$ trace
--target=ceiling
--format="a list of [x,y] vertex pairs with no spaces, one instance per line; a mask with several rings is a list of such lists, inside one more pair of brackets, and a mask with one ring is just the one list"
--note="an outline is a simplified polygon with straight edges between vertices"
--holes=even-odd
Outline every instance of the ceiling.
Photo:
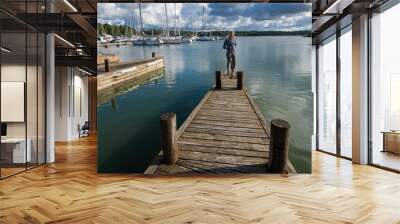
[[[25,44],[25,35],[18,35],[18,33],[23,33],[27,32],[28,42],[33,35],[29,33],[35,33],[51,32],[57,34],[60,38],[55,38],[55,43],[56,65],[65,64],[76,66],[81,66],[75,58],[81,58],[85,67],[81,67],[95,74],[96,68],[96,22],[97,24],[96,0],[1,0],[0,5],[0,24],[2,32],[2,45],[14,50],[8,56],[20,56],[32,53],[36,50],[36,46],[29,44]],[[72,61],[77,64],[67,63]],[[94,66],[88,66],[91,62]],[[27,47],[25,53],[25,46]]]
[[363,13],[370,12],[375,10],[390,0],[316,0],[313,4],[313,19],[312,30],[313,44],[318,43],[332,35],[339,29],[341,29],[352,23],[352,18],[357,16]]

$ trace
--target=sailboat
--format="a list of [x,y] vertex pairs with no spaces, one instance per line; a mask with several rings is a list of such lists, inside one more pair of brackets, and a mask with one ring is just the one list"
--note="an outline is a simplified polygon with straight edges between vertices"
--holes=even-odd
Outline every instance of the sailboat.
[[167,35],[168,36],[164,37],[164,43],[169,44],[180,44],[182,42],[181,37],[177,36],[177,19],[176,10],[176,6],[174,3],[175,9],[175,24],[174,35],[172,38],[169,34],[168,19],[167,6],[165,2],[165,10],[166,20],[167,28],[166,26],[167,33],[166,31]]
[[202,27],[203,31],[201,35],[196,39],[199,41],[212,41],[216,40],[213,36],[212,38],[211,32],[210,30],[209,35],[208,37],[206,33],[204,30],[205,30],[204,27],[204,19],[205,9],[203,5],[202,22]]
[[188,36],[182,38],[182,43],[192,43],[195,38],[193,30],[193,15],[192,13],[191,20],[191,26],[192,34]]
[[149,37],[144,40],[144,45],[148,45],[157,46],[163,43],[163,42],[160,38],[156,37],[154,37],[154,33],[152,29],[152,37]]
[[192,41],[193,41],[191,37],[185,37],[181,39],[181,43],[192,43]]
[[143,26],[142,19],[141,6],[139,1],[138,6],[139,6],[140,20],[140,29],[139,38],[135,40],[133,40],[133,45],[144,45],[145,41],[146,40],[142,37],[143,31]]
[[163,43],[163,40],[159,39],[161,38],[155,37],[149,37],[144,40],[144,45],[148,45],[157,46]]

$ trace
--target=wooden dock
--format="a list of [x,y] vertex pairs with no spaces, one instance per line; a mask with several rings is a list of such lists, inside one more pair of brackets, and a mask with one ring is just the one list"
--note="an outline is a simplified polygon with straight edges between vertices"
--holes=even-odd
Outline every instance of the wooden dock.
[[127,82],[131,82],[135,80],[143,79],[144,76],[150,75],[156,73],[165,69],[164,58],[161,56],[155,56],[155,53],[153,53],[153,57],[149,59],[142,60],[129,62],[125,62],[111,63],[108,62],[103,65],[99,65],[97,68],[98,72],[97,81],[97,88],[98,94],[102,94],[103,92],[111,90],[121,86],[126,85]]
[[[173,132],[170,141],[176,141],[176,143],[169,142],[170,146],[163,145],[164,148],[145,172],[145,174],[179,174],[202,173],[267,173],[270,160],[270,131],[261,112],[245,88],[242,87],[243,83],[242,72],[239,79],[221,75],[216,74],[216,88],[209,91],[195,108],[178,130],[174,134],[174,127],[168,132]],[[165,156],[166,152],[165,148],[169,148],[171,146],[176,152],[176,158],[168,159],[171,155]],[[288,160],[287,168],[288,172],[295,172],[293,167]],[[161,117],[161,127],[163,121]]]
[[97,66],[101,66],[102,64],[104,67],[105,61],[106,60],[108,60],[110,64],[111,63],[119,63],[120,59],[117,55],[113,54],[100,54],[102,55],[97,55]]

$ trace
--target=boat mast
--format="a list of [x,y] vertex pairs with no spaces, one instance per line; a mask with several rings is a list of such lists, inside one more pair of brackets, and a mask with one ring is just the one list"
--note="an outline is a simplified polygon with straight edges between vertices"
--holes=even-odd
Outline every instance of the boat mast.
[[169,36],[169,31],[168,16],[167,9],[167,5],[166,2],[164,6],[165,6],[165,10],[166,22],[166,32],[168,38]]
[[175,23],[174,34],[176,38],[177,35],[177,20],[176,7],[176,3],[174,3],[175,18]]
[[140,37],[142,34],[143,32],[144,34],[143,29],[142,15],[140,2],[138,3],[139,7],[140,19],[140,23],[141,27],[139,28],[141,28],[140,33]]
[[181,26],[179,14],[177,18],[178,18],[178,36],[181,36],[180,30],[181,32]]
[[191,31],[192,35],[193,36],[194,36],[194,32],[193,21],[193,12],[191,15],[191,29],[192,33]]
[[202,13],[202,32],[204,32],[204,15],[205,11],[204,4],[202,10],[203,10]]
[[134,27],[133,23],[134,17],[133,19],[133,14],[129,14],[131,15],[130,18],[129,24],[130,28],[129,26],[130,32],[130,36],[132,39],[133,35],[133,27]]

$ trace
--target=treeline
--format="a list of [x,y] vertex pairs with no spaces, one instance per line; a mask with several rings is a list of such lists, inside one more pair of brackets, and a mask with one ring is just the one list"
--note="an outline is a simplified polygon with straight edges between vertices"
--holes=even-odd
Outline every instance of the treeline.
[[[124,36],[139,35],[139,31],[134,28],[131,27],[126,25],[117,25],[103,24],[97,23],[97,28],[99,35],[103,35],[108,34],[114,36]],[[152,29],[154,30],[145,29],[143,33],[145,34],[143,35],[153,35],[151,34],[157,35],[161,35],[164,31],[160,29]]]
[[132,34],[136,35],[137,33],[137,31],[133,28],[129,26],[125,25],[118,25],[102,24],[98,23],[97,26],[97,30],[100,35],[103,35],[108,34],[114,36],[123,36],[127,35],[129,36]]
[[[295,36],[299,35],[304,36],[311,36],[311,31],[303,30],[301,31],[235,31],[235,35],[238,36]],[[211,34],[218,36],[227,36],[230,31],[215,31]]]
[[[136,35],[140,33],[132,27],[125,25],[119,25],[101,24],[97,24],[98,34],[103,35],[108,34],[114,36],[126,36],[124,35],[130,36],[131,34]],[[235,31],[236,36],[293,36],[297,35],[306,36],[311,36],[311,31],[305,30],[299,31]],[[159,29],[159,28],[151,30],[146,28],[144,31],[144,35],[160,35],[164,33],[163,30]],[[212,36],[227,36],[230,31],[212,31]],[[191,36],[193,33],[193,31],[181,30],[180,33],[183,36]],[[174,31],[170,30],[170,34],[172,35]],[[202,34],[198,31],[198,35]]]

